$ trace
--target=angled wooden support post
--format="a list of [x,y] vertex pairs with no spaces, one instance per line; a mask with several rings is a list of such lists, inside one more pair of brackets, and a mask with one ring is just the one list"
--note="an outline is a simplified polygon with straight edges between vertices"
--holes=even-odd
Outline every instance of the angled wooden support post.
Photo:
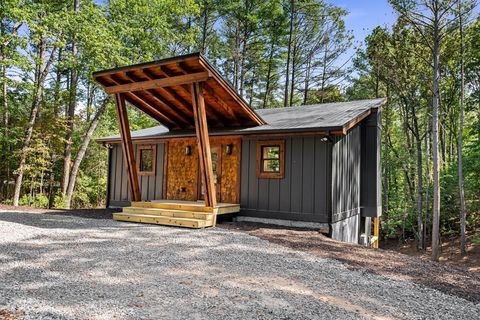
[[132,201],[141,201],[141,196],[138,179],[138,175],[136,167],[134,151],[133,144],[131,138],[130,130],[127,113],[125,99],[124,94],[120,93],[116,93],[115,97],[117,116],[120,129],[122,144],[122,148],[127,170],[132,198]]
[[205,207],[215,207],[217,203],[216,200],[216,196],[211,155],[207,121],[205,107],[203,92],[203,82],[194,82],[191,89],[192,95],[192,105],[194,113],[195,126],[198,146],[200,165],[200,171],[204,188],[205,188]]

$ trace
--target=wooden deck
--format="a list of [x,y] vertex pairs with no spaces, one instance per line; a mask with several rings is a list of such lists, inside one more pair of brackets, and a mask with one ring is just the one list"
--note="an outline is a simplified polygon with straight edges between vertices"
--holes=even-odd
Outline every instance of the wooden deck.
[[113,220],[164,225],[193,228],[202,228],[214,226],[216,222],[216,216],[223,214],[236,213],[240,211],[240,204],[235,204],[219,203],[214,207],[206,207],[203,201],[162,200],[155,200],[148,202],[132,202],[131,207],[124,208],[122,212],[113,214]]

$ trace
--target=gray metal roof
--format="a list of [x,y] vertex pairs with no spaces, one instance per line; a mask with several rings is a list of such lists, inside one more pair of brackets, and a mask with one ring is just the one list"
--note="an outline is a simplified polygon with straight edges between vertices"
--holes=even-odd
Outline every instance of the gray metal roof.
[[[259,116],[263,118],[267,124],[259,126],[246,128],[233,128],[229,129],[209,130],[211,135],[245,134],[279,132],[325,131],[331,131],[340,130],[348,126],[348,124],[374,109],[380,108],[386,101],[385,97],[380,99],[362,100],[346,102],[330,103],[302,106],[295,107],[260,109],[255,110]],[[165,127],[160,125],[155,127],[134,131],[131,133],[132,139],[142,139],[153,138],[191,136],[195,134],[193,130],[187,131],[170,131]],[[106,142],[115,141],[120,139],[120,135],[116,135],[97,139],[98,142]]]

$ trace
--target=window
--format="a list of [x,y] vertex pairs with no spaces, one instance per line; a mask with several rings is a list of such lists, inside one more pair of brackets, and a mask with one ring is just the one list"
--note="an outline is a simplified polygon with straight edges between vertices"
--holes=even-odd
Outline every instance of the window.
[[284,141],[261,141],[257,143],[257,178],[267,178],[280,179],[284,177]]
[[156,152],[156,145],[139,145],[137,149],[137,167],[139,175],[148,176],[155,176]]

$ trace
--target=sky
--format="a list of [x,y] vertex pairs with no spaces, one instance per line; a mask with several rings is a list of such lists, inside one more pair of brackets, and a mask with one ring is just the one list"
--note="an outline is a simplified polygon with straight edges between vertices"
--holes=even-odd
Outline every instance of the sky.
[[352,47],[344,55],[342,63],[347,60],[351,61],[358,47],[364,44],[365,37],[369,35],[374,28],[378,26],[385,26],[389,27],[393,25],[396,20],[397,16],[393,9],[390,5],[387,0],[327,0],[327,2],[347,10],[348,14],[345,18],[346,28],[351,31],[354,37],[354,42]]
[[389,4],[387,0],[326,0],[329,2],[347,10],[349,13],[345,20],[347,29],[352,31],[356,41],[363,42],[364,38],[377,26],[391,26],[395,21],[397,16],[396,14]]

